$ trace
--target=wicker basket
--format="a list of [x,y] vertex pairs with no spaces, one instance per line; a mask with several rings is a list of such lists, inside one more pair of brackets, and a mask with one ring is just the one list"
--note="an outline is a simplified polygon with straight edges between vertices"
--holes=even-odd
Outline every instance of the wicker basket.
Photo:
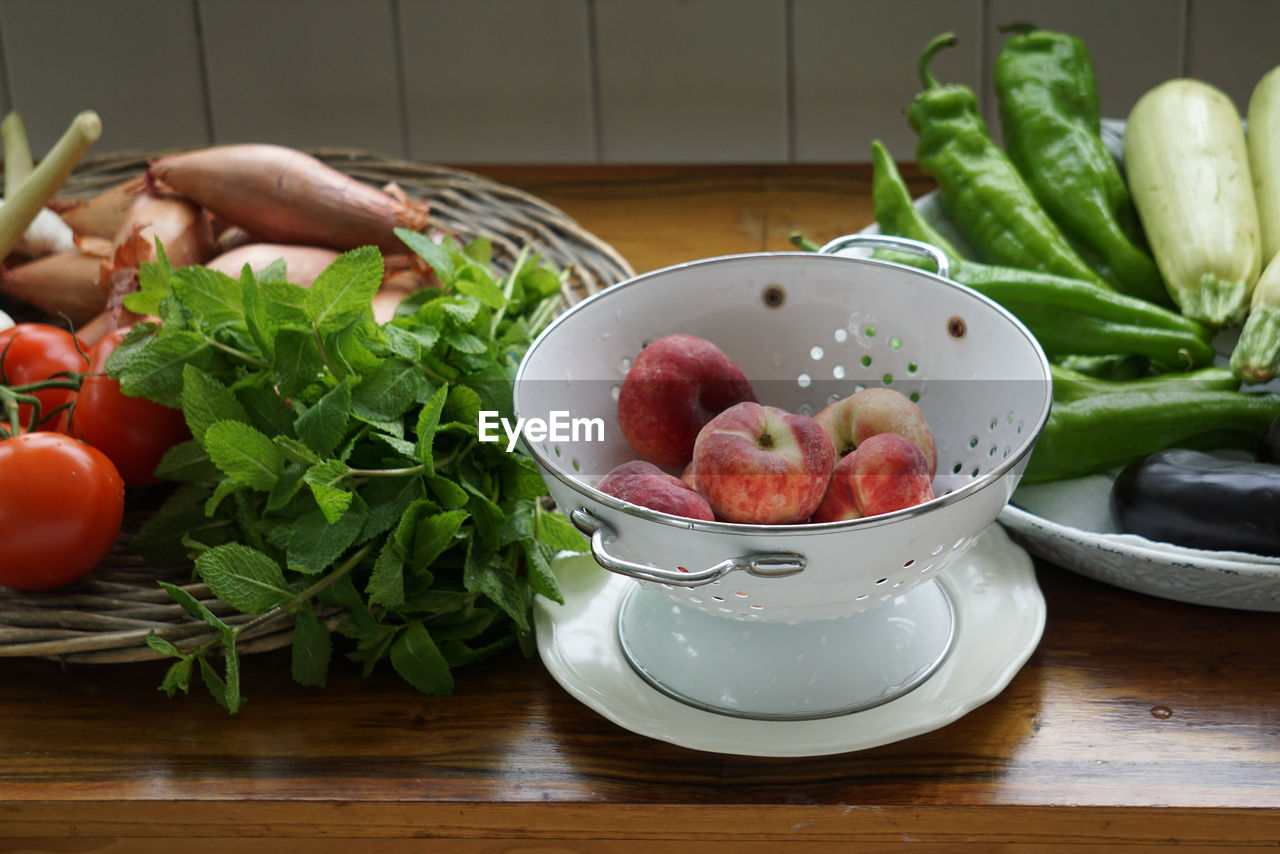
[[[182,587],[230,625],[242,627],[237,650],[247,654],[287,646],[292,640],[292,615],[275,610],[261,615],[243,615],[214,598],[206,585],[193,581],[190,565],[158,566],[148,564],[126,550],[129,538],[147,516],[147,509],[134,507],[127,512],[123,533],[110,555],[83,581],[60,592],[31,594],[0,587],[0,657],[40,657],[72,662],[115,663],[161,658],[144,641],[151,631],[181,646],[198,644],[213,636],[207,625],[187,615],[156,582],[160,579]],[[617,251],[585,230],[563,212],[525,192],[469,172],[433,165],[392,159],[370,152],[341,149],[310,149],[310,153],[336,169],[378,187],[394,181],[411,197],[430,201],[433,225],[467,239],[489,236],[495,249],[494,267],[509,270],[521,247],[528,246],[541,253],[544,259],[569,273],[564,296],[570,303],[635,274]],[[86,197],[144,172],[148,160],[168,152],[110,154],[85,160],[66,182],[60,195],[72,198]],[[332,610],[322,615],[332,628],[342,616]]]

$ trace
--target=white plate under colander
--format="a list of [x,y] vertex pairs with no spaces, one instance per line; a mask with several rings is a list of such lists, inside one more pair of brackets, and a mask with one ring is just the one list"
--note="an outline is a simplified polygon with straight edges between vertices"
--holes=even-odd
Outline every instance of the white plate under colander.
[[[857,614],[903,598],[925,603],[901,616],[922,625],[953,620],[944,596],[906,595],[960,557],[1006,505],[1048,414],[1051,396],[1049,365],[1032,335],[1000,305],[939,275],[871,259],[788,252],[729,256],[685,264],[636,277],[592,296],[563,314],[533,343],[518,371],[514,395],[515,416],[584,425],[597,418],[604,423],[603,439],[587,430],[525,442],[558,505],[591,538],[594,558],[605,568],[637,578],[644,591],[627,603],[660,597],[684,610],[733,621],[785,624],[817,643]],[[939,462],[934,501],[905,510],[850,522],[770,526],[691,521],[622,502],[593,488],[612,467],[635,457],[616,422],[616,398],[633,358],[650,340],[677,332],[699,335],[717,344],[745,371],[761,402],[808,414],[863,387],[889,385],[916,400],[935,435]],[[922,679],[948,654],[950,632],[935,632],[941,643],[920,644],[902,669]],[[937,256],[936,249],[900,239],[851,237],[832,242],[828,252],[851,244],[892,242],[895,247]],[[850,696],[815,714],[837,714],[884,699],[886,684],[870,696]],[[688,702],[716,710],[718,698],[699,696],[678,692]],[[635,657],[631,663],[661,686],[665,677]],[[754,713],[765,718],[790,712],[765,708]],[[743,662],[753,658],[748,640],[741,645]]]

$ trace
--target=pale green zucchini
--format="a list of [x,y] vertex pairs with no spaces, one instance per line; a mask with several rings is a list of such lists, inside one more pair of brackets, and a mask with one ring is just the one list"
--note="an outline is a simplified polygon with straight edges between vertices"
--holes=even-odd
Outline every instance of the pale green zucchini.
[[1280,251],[1280,66],[1262,76],[1251,95],[1247,110],[1248,123],[1247,144],[1252,180],[1259,217],[1262,258],[1265,264]]
[[1158,85],[1140,98],[1128,117],[1124,145],[1125,164],[1131,193],[1154,257],[1173,300],[1184,315],[1215,327],[1242,322],[1261,269],[1261,235],[1241,116],[1228,96],[1209,84],[1191,79],[1174,79]]

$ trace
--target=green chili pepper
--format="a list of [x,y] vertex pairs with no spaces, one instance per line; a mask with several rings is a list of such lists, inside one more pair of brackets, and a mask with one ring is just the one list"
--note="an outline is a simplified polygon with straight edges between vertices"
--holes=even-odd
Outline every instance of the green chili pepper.
[[1107,355],[1119,353],[1144,355],[1167,370],[1185,370],[1210,364],[1216,355],[1209,341],[1211,334],[1207,327],[1147,301],[1099,287],[1089,282],[1046,273],[969,261],[919,213],[889,151],[877,140],[872,143],[873,179],[872,188],[873,210],[882,232],[930,243],[941,249],[952,263],[951,277],[998,302],[1020,319],[1027,326],[1049,356],[1072,354]]
[[1227,368],[1211,366],[1188,372],[1150,375],[1134,379],[1118,380],[1101,379],[1054,363],[1051,367],[1054,401],[1063,403],[1098,394],[1177,389],[1188,391],[1237,391],[1242,382]]
[[993,79],[999,105],[1005,150],[1041,205],[1086,259],[1091,260],[1107,282],[1123,292],[1168,306],[1174,305],[1152,257],[1145,249],[1145,239],[1130,195],[1117,163],[1101,139],[1098,97],[1092,64],[1084,43],[1071,35],[1014,25],[1004,28],[1022,30],[1004,43],[995,61]]
[[1054,360],[1055,364],[1096,379],[1115,381],[1138,379],[1150,375],[1151,371],[1150,361],[1147,357],[1133,354],[1085,355],[1073,354],[1059,357]]
[[973,89],[962,85],[940,85],[928,67],[936,52],[955,43],[956,37],[948,32],[930,41],[919,59],[919,73],[924,89],[916,95],[906,112],[909,124],[919,137],[916,154],[919,167],[938,182],[943,207],[983,261],[1101,282],[1096,273],[1080,257],[1039,203],[1007,155],[991,139],[979,113]]
[[1280,395],[1262,395],[1228,391],[1201,391],[1168,388],[1146,391],[1128,391],[1090,396],[1052,406],[1046,426],[1037,441],[1024,475],[1027,482],[1040,482],[1084,476],[1118,467],[1158,451],[1174,447],[1255,449],[1261,436],[1280,414]]

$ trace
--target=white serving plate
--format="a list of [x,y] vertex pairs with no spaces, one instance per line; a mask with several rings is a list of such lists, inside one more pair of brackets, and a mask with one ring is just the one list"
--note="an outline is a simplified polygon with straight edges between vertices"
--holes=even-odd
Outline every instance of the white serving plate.
[[852,752],[898,741],[943,727],[995,697],[1007,686],[1039,644],[1047,613],[1029,555],[994,524],[984,531],[970,550],[936,578],[947,588],[956,612],[956,643],[942,665],[923,683],[903,696],[863,711],[811,720],[760,720],[720,714],[682,703],[648,684],[629,666],[618,638],[617,621],[624,596],[639,582],[604,570],[588,555],[561,555],[552,566],[565,600],[563,606],[538,597],[534,611],[539,655],[551,674],[572,696],[611,721],[635,733],[696,750],[748,756],[803,757]]

